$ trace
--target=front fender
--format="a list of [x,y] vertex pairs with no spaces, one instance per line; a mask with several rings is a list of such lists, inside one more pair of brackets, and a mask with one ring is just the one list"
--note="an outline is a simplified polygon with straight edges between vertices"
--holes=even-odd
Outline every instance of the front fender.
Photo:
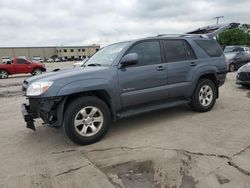
[[96,90],[106,90],[109,94],[111,90],[110,88],[112,87],[108,80],[101,78],[95,78],[97,79],[90,78],[92,79],[87,79],[81,80],[74,82],[72,82],[64,86],[58,91],[57,96],[65,96],[70,95],[76,93],[91,91]]

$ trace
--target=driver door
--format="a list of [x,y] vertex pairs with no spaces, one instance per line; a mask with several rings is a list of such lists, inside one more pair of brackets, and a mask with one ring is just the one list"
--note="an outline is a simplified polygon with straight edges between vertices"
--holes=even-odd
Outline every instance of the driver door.
[[138,57],[138,63],[134,65],[118,69],[118,73],[120,89],[120,96],[122,103],[123,107],[131,107],[136,105],[140,105],[163,99],[167,97],[167,90],[165,87],[167,82],[166,78],[167,68],[167,64],[163,64],[162,62],[160,44],[158,40],[151,40],[139,42],[135,44],[128,50],[126,54],[137,53]]

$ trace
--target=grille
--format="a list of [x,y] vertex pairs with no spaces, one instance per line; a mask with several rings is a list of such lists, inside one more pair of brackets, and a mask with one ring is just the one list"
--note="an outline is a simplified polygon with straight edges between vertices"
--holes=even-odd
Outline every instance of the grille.
[[242,72],[238,74],[238,79],[244,81],[250,81],[250,73],[246,72]]

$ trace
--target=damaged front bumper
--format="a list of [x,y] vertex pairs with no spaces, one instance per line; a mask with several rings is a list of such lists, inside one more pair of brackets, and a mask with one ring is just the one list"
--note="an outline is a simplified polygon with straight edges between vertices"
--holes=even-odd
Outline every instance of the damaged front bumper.
[[29,106],[25,105],[27,104],[22,104],[21,106],[21,110],[24,120],[26,123],[26,127],[31,129],[35,131],[34,120],[33,116],[32,115],[29,111]]
[[61,97],[53,97],[49,98],[40,98],[42,99],[36,98],[29,98],[27,103],[21,105],[21,110],[24,120],[26,123],[26,127],[35,130],[34,120],[38,118],[40,118],[43,120],[44,124],[48,125],[52,127],[59,127],[62,125],[63,121],[63,110],[66,99],[67,98]]

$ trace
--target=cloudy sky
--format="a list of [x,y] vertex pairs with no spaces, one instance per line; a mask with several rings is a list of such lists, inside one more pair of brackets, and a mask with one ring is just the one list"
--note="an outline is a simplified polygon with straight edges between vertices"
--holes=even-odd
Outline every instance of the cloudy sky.
[[250,23],[250,0],[194,0],[190,1],[184,0],[87,0],[0,0],[0,46],[17,46],[78,45],[101,44],[102,46],[119,41],[126,40],[165,33],[183,33],[198,27],[215,23],[212,17],[224,15],[224,18],[219,22],[231,22]]

